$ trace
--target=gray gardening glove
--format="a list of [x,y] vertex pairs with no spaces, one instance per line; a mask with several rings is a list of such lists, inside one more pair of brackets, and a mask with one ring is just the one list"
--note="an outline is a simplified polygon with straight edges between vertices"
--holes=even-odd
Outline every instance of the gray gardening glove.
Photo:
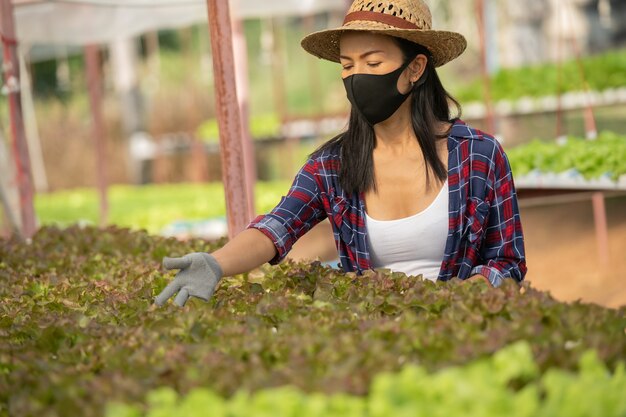
[[155,302],[158,306],[162,306],[167,300],[177,292],[179,292],[174,301],[179,306],[184,306],[190,296],[195,296],[207,302],[213,294],[217,285],[223,274],[222,269],[213,256],[207,253],[196,252],[188,254],[181,258],[173,258],[165,257],[163,260],[163,265],[167,270],[180,269],[172,282],[168,284],[164,290],[156,297]]

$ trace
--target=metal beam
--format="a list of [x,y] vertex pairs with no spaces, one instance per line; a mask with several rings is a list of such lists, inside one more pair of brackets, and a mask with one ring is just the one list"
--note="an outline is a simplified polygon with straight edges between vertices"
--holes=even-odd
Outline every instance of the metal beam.
[[244,147],[245,138],[236,87],[236,76],[233,49],[232,28],[228,1],[220,0],[207,0],[208,16],[213,60],[216,106],[219,131],[223,181],[226,200],[227,218],[230,239],[243,230],[252,219],[254,215],[253,205],[249,198],[250,192],[248,188],[252,186],[247,179],[245,166]]
[[475,0],[475,11],[479,34],[481,58],[481,71],[483,80],[484,96],[484,100],[486,108],[486,122],[489,133],[493,135],[497,135],[496,115],[494,110],[491,92],[491,76],[488,67],[487,40],[485,12],[486,9],[485,0]]
[[108,204],[106,170],[106,151],[104,130],[104,123],[102,115],[102,101],[100,59],[100,53],[98,45],[89,45],[85,47],[85,57],[87,78],[92,116],[92,132],[95,151],[97,174],[97,183],[100,199],[99,223],[101,227],[107,226],[108,218]]
[[0,0],[0,35],[3,47],[3,79],[2,92],[8,96],[11,128],[12,146],[16,169],[20,201],[20,211],[22,222],[22,236],[28,239],[32,237],[36,230],[36,224],[34,206],[34,191],[28,146],[26,139],[21,101],[20,82],[20,69],[18,55],[13,5],[10,0]]

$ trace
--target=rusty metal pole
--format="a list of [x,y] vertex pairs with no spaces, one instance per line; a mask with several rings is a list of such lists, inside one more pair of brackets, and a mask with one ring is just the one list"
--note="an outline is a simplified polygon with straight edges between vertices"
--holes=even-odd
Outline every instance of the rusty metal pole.
[[34,191],[28,146],[26,139],[21,101],[20,84],[20,74],[13,6],[10,0],[0,0],[0,34],[3,46],[3,80],[2,91],[8,95],[12,141],[12,146],[16,167],[17,181],[19,189],[20,211],[22,222],[22,234],[24,238],[31,238],[36,230],[36,223],[34,205]]
[[[324,114],[322,93],[324,89],[320,77],[320,70],[318,64],[319,60],[310,54],[307,54],[309,62],[309,75],[311,96],[314,104],[314,114],[316,118]],[[316,30],[315,23],[315,15],[308,15],[303,18],[306,33],[312,33]]]
[[[276,17],[272,17],[267,20],[271,27],[272,48],[271,53],[272,87],[273,95],[274,110],[281,126],[284,126],[288,119],[286,83],[285,69],[287,61],[284,38],[284,31],[282,27],[284,23],[284,19]],[[280,152],[286,151],[286,156],[281,158],[281,167],[283,177],[293,176],[294,160],[293,142],[291,137],[286,137],[285,147],[281,147]]]
[[236,86],[240,111],[240,115],[242,126],[242,137],[244,153],[244,166],[245,166],[248,201],[250,202],[248,215],[251,220],[256,216],[254,189],[257,177],[256,173],[255,152],[255,148],[250,130],[249,103],[249,82],[246,40],[241,19],[232,20],[233,48],[236,76]]
[[238,102],[236,87],[236,76],[234,62],[231,21],[228,1],[221,0],[207,0],[209,26],[213,56],[214,79],[217,115],[219,129],[223,179],[226,199],[227,219],[230,239],[244,229],[251,219],[249,215],[252,205],[248,198],[248,187],[245,169],[242,119]]
[[491,93],[491,82],[488,68],[487,55],[486,22],[485,24],[485,0],[475,0],[475,11],[477,19],[481,54],[481,70],[483,78],[484,94],[487,115],[486,116],[487,127],[491,135],[496,135],[496,122]]
[[286,78],[284,69],[286,66],[286,61],[283,37],[283,31],[281,27],[282,20],[276,17],[266,19],[271,26],[272,44],[271,61],[274,110],[277,114],[280,123],[284,124],[288,118],[287,109]]
[[93,123],[92,127],[93,141],[95,145],[96,162],[97,170],[97,181],[100,199],[100,226],[103,227],[107,224],[108,216],[108,204],[106,170],[106,151],[104,135],[104,125],[102,116],[101,99],[102,94],[101,89],[101,78],[99,48],[97,45],[87,45],[84,50],[86,63],[87,79]]
[[603,268],[608,268],[610,264],[610,252],[609,237],[604,194],[603,192],[595,192],[592,196],[592,203],[597,242],[598,254],[600,263]]

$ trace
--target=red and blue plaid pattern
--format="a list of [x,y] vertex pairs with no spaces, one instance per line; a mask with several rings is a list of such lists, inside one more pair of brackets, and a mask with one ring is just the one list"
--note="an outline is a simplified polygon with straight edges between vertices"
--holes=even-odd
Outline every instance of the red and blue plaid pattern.
[[[501,145],[491,136],[467,125],[457,118],[448,137],[449,228],[444,257],[438,279],[444,281],[455,277],[466,279],[476,274],[485,275],[494,286],[499,286],[505,277],[521,282],[527,272],[523,236],[516,193],[509,163]],[[278,253],[269,263],[276,264],[282,260],[301,236],[326,217],[330,219],[342,269],[359,273],[372,267],[366,238],[364,193],[348,194],[341,189],[338,176],[340,160],[339,149],[332,149],[318,154],[308,160],[297,174],[288,193],[270,213],[258,216],[246,227],[259,229],[274,242]]]

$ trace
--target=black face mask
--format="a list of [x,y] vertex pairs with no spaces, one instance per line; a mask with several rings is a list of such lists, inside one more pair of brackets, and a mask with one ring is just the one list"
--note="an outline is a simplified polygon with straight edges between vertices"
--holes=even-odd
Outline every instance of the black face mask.
[[411,93],[412,89],[406,94],[400,93],[397,88],[397,83],[401,74],[408,66],[412,60],[410,59],[395,71],[383,75],[365,74],[354,74],[342,80],[346,89],[348,99],[367,121],[372,126],[387,119],[397,111]]

